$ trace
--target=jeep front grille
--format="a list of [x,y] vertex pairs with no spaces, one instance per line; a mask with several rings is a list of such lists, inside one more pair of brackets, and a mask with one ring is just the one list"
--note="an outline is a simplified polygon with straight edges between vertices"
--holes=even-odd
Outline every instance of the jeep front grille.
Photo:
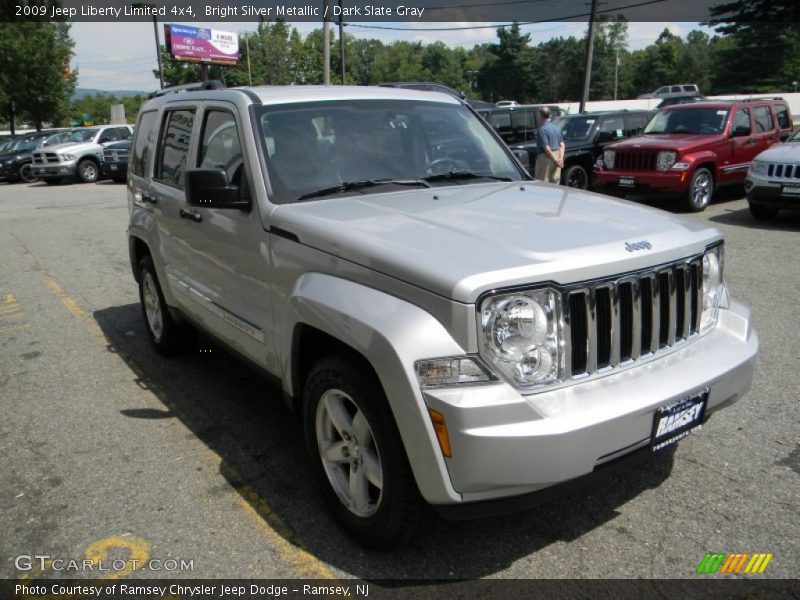
[[656,171],[657,152],[643,151],[638,151],[634,152],[628,151],[617,151],[615,154],[614,165],[614,169],[634,171]]
[[564,292],[565,322],[570,349],[566,354],[568,377],[578,378],[600,372],[666,351],[687,340],[699,331],[702,284],[702,258],[693,258],[653,269],[573,287]]
[[791,164],[769,164],[767,168],[767,175],[770,177],[790,179],[800,179],[800,164],[795,165]]

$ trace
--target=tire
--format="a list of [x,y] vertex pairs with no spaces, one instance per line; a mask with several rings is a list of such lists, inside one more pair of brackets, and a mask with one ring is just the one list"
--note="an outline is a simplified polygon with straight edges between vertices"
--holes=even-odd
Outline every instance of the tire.
[[172,317],[163,296],[152,260],[150,256],[145,256],[139,263],[139,291],[140,303],[147,333],[156,351],[165,356],[175,355],[185,350],[191,341],[193,330],[186,325],[177,323]]
[[82,159],[77,166],[77,175],[81,182],[86,183],[93,183],[97,181],[99,177],[99,167],[96,162],[90,159]]
[[580,165],[572,165],[565,170],[562,177],[563,185],[574,188],[586,190],[589,186],[589,177],[588,173],[584,167]]
[[384,549],[398,545],[417,533],[428,511],[414,480],[404,447],[381,386],[368,369],[358,368],[358,361],[332,357],[322,359],[312,369],[304,388],[304,427],[307,446],[312,458],[313,468],[326,500],[348,534],[366,547]]
[[706,168],[698,168],[691,178],[689,187],[686,196],[686,202],[688,210],[692,212],[702,212],[710,203],[712,199],[714,191],[714,181],[713,176],[710,170]]
[[775,218],[778,212],[778,207],[770,206],[766,205],[749,203],[749,210],[751,214],[756,220],[763,221],[769,221]]
[[19,178],[21,182],[28,183],[32,183],[38,181],[39,177],[34,174],[31,164],[25,164],[20,167],[19,172]]

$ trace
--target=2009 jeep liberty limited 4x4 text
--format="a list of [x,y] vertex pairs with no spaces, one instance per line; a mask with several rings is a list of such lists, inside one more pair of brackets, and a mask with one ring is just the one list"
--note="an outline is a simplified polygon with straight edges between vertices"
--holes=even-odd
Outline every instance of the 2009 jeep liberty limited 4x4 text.
[[413,535],[427,503],[447,517],[460,518],[523,507],[610,464],[671,445],[748,390],[759,344],[747,308],[728,295],[723,279],[722,234],[705,224],[596,194],[532,181],[490,127],[460,100],[440,94],[391,88],[289,86],[165,93],[145,103],[138,118],[128,178],[130,255],[149,336],[159,353],[178,352],[192,327],[200,328],[280,381],[285,397],[302,421],[314,468],[328,502],[348,532],[367,546],[388,547]]

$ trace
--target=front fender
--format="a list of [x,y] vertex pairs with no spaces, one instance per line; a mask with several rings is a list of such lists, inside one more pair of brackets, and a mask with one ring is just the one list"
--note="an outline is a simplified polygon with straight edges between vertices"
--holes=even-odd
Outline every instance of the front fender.
[[703,150],[696,152],[690,152],[678,158],[678,162],[686,162],[691,163],[687,173],[691,176],[698,167],[699,165],[704,164],[711,163],[715,165],[714,172],[715,180],[718,175],[716,167],[718,164],[718,156],[716,152],[709,150]]
[[423,358],[460,355],[466,353],[452,338],[441,323],[426,311],[404,300],[354,282],[319,273],[308,273],[299,278],[287,302],[284,316],[278,320],[277,342],[285,392],[292,396],[301,390],[292,389],[293,334],[300,324],[315,327],[357,351],[370,363],[380,380],[399,431],[418,486],[424,498],[431,503],[451,503],[461,498],[453,488],[414,371],[414,361]]

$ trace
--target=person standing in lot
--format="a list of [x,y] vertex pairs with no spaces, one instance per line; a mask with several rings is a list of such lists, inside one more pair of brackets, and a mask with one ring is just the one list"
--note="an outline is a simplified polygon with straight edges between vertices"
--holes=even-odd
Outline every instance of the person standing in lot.
[[537,157],[534,176],[538,180],[559,185],[565,149],[563,138],[560,129],[550,121],[550,109],[542,106],[539,110],[542,123],[537,132],[537,144],[540,150]]

